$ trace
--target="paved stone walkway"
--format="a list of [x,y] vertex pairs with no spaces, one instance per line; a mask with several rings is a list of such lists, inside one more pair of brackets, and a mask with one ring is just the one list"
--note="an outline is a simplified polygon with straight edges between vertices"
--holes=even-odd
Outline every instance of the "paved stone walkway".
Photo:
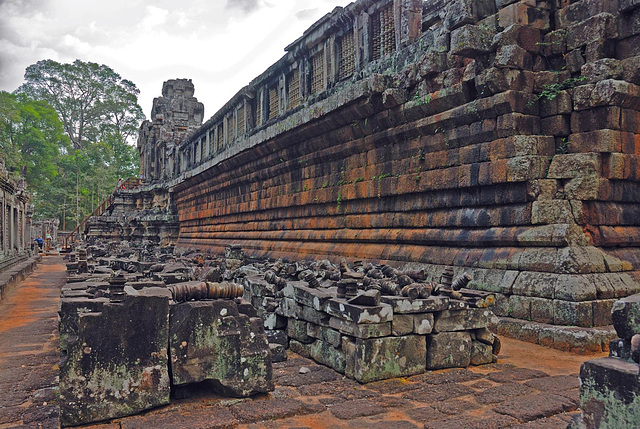
[[[582,362],[593,357],[562,352],[504,337],[500,363],[467,369],[442,370],[410,377],[360,385],[323,366],[291,353],[287,362],[274,364],[274,375],[277,388],[273,393],[250,399],[221,398],[206,392],[198,392],[188,399],[174,400],[170,406],[148,412],[143,415],[125,418],[106,423],[85,426],[92,429],[193,428],[286,428],[295,429],[335,428],[412,429],[416,428],[453,429],[479,428],[565,429],[577,408],[578,396],[578,371]],[[311,370],[305,374],[299,373],[302,366]]]
[[[583,361],[593,357],[562,352],[503,337],[503,348],[499,363],[474,368],[437,371],[415,376],[361,385],[307,359],[291,353],[288,361],[274,364],[275,391],[268,395],[245,399],[223,398],[204,391],[195,392],[191,399],[174,399],[171,405],[139,415],[83,427],[95,429],[252,428],[371,428],[376,429],[443,428],[494,428],[565,429],[577,407],[579,366]],[[17,427],[54,428],[58,426],[58,408],[55,403],[58,357],[56,323],[59,288],[64,281],[65,271],[60,257],[46,257],[40,267],[25,281],[11,291],[0,304],[0,429]],[[304,366],[309,372],[299,373]]]
[[57,327],[57,313],[60,290],[66,279],[66,269],[60,256],[44,256],[41,265],[25,280],[10,289],[0,304],[0,429],[18,427],[41,428],[57,428],[59,424],[59,408],[57,404],[57,393],[59,350]]

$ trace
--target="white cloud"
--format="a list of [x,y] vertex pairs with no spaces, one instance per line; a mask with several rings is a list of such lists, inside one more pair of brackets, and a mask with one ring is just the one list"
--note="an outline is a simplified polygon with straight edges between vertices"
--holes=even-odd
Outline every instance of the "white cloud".
[[147,32],[154,31],[155,28],[160,26],[166,22],[170,11],[151,5],[146,7],[146,15],[139,25],[140,31]]
[[150,112],[152,99],[160,95],[163,81],[174,78],[193,78],[197,98],[205,104],[206,115],[210,116],[240,89],[282,57],[285,47],[299,37],[315,21],[338,6],[344,6],[351,2],[344,0],[184,0],[178,2],[171,0],[96,0],[89,2],[85,0],[0,0],[0,90],[14,91],[23,81],[24,68],[47,57],[63,63],[79,59],[108,65],[125,78],[134,82],[141,89],[140,103],[146,113]]

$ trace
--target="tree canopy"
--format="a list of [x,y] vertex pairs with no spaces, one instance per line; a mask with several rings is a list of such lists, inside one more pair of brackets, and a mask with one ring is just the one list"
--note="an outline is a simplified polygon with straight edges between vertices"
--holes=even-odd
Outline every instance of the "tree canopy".
[[35,99],[46,101],[57,111],[67,134],[73,143],[75,149],[83,149],[88,145],[97,141],[103,141],[111,135],[125,142],[134,136],[140,123],[144,118],[143,112],[137,101],[139,90],[131,81],[124,79],[108,66],[77,60],[70,64],[62,64],[52,60],[43,60],[27,67],[25,74],[25,82],[17,91],[26,94]]
[[52,60],[44,60],[27,67],[25,75],[25,83],[13,94],[0,91],[0,151],[8,168],[16,176],[22,173],[34,197],[35,217],[57,217],[70,230],[115,189],[118,178],[137,176],[139,161],[133,139],[144,116],[138,102],[138,89],[132,82],[122,78],[108,66],[78,60],[69,64],[62,64]]

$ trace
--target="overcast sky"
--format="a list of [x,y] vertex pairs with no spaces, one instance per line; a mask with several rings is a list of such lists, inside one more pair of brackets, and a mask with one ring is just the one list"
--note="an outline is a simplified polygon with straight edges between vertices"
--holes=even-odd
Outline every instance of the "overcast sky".
[[146,116],[150,114],[153,98],[161,95],[162,81],[174,78],[191,78],[195,86],[195,95],[205,106],[205,118],[210,117],[240,89],[282,57],[285,47],[299,37],[311,24],[338,6],[346,6],[351,0],[57,0],[0,0],[0,90],[12,92],[23,82],[25,67],[43,59],[51,59],[61,62],[71,62],[77,59],[108,65],[123,77],[134,82],[141,91],[139,102]]

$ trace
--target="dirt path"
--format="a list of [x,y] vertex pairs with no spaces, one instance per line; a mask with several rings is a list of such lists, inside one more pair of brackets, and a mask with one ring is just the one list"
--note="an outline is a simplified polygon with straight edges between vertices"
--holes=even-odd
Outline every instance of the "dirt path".
[[59,353],[57,326],[57,313],[60,290],[66,279],[66,269],[60,256],[45,256],[40,266],[25,280],[10,290],[0,304],[0,429],[21,426],[32,428],[57,428],[59,424],[59,410],[56,402]]

